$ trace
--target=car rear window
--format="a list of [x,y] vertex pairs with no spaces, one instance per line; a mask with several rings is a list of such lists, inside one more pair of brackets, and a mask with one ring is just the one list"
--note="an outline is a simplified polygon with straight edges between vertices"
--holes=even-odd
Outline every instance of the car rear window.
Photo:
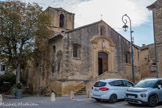
[[108,83],[112,86],[123,86],[123,84],[121,80],[119,80],[110,82]]
[[106,86],[106,82],[104,82],[98,81],[100,82],[96,82],[94,86],[95,87],[101,87]]

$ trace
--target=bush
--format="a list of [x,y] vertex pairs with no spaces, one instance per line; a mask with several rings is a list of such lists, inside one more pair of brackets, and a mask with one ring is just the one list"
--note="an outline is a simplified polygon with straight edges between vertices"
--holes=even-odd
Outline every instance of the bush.
[[0,76],[0,92],[8,92],[12,86],[16,83],[16,76],[11,72],[7,72],[2,76]]
[[11,90],[11,94],[14,95],[15,95],[17,88],[16,86],[13,86]]

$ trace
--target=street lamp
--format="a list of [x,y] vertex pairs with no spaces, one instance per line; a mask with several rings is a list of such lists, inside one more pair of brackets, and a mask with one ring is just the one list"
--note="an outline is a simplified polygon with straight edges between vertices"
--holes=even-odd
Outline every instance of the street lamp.
[[[126,14],[122,16],[122,22],[124,23],[123,30],[126,32],[128,30],[128,26],[126,25],[129,19],[130,25],[130,33],[131,43],[130,41],[131,45],[131,50],[132,64],[132,82],[135,83],[134,72],[134,61],[133,52],[133,48],[132,43],[133,45],[132,37],[132,33],[133,33],[131,25],[131,21],[130,17]],[[127,21],[127,19],[128,19],[128,20]]]

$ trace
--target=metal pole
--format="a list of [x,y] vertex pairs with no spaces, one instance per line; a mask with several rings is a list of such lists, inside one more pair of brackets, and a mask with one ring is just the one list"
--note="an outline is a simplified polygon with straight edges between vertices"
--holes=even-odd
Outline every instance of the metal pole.
[[158,77],[158,70],[157,57],[156,45],[155,32],[155,28],[154,15],[154,11],[152,11],[153,17],[153,26],[154,38],[154,52],[155,60],[156,68],[155,72],[156,70],[156,75],[155,75],[157,79]]
[[133,33],[132,28],[131,21],[130,17],[126,14],[122,16],[122,20],[125,25],[127,22],[126,18],[124,21],[124,17],[127,17],[129,19],[130,25],[130,33],[131,43],[130,41],[131,47],[131,51],[132,65],[132,82],[135,83],[134,72],[134,62],[133,51],[133,47],[132,34]]

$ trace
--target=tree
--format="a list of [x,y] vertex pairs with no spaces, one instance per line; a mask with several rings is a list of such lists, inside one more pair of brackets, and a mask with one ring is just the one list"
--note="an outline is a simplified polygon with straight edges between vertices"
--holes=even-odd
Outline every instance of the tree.
[[26,65],[28,60],[33,56],[35,52],[39,52],[38,49],[37,44],[39,47],[40,43],[40,42],[34,42],[38,39],[40,41],[41,41],[45,39],[50,36],[51,32],[48,28],[50,24],[50,18],[46,12],[43,12],[41,7],[38,4],[34,3],[32,4],[28,3],[28,4],[18,1],[0,1],[0,58],[1,62],[5,63],[7,66],[12,68],[16,70],[16,83],[20,81],[20,74],[21,68],[25,66]]

